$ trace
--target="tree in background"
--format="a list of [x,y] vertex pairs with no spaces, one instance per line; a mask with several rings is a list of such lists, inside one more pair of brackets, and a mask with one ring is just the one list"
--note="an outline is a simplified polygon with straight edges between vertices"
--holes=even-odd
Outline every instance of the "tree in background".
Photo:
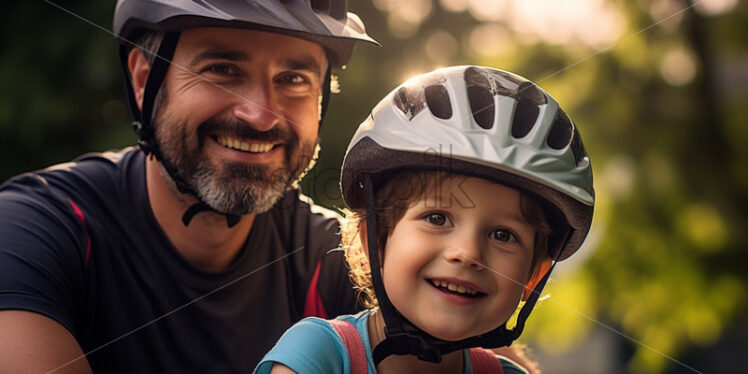
[[[342,93],[334,96],[322,133],[323,150],[319,164],[303,183],[304,191],[328,206],[339,207],[338,170],[346,145],[354,130],[380,98],[405,78],[443,65],[478,64],[514,71],[539,83],[562,103],[585,137],[595,171],[598,200],[594,230],[581,252],[587,255],[561,265],[547,291],[553,296],[536,308],[524,342],[558,352],[580,343],[599,322],[631,337],[623,359],[629,372],[694,372],[664,355],[703,371],[724,371],[731,364],[694,358],[690,353],[715,345],[748,328],[740,316],[747,315],[746,235],[748,204],[748,106],[748,28],[748,3],[737,0],[571,0],[563,1],[529,0],[350,0],[350,7],[365,20],[369,31],[384,47],[359,46],[348,69],[338,72]],[[134,144],[113,38],[109,32],[114,2],[82,1],[51,2],[27,1],[0,4],[0,28],[3,49],[0,62],[0,181],[18,173],[69,160],[80,154]]]

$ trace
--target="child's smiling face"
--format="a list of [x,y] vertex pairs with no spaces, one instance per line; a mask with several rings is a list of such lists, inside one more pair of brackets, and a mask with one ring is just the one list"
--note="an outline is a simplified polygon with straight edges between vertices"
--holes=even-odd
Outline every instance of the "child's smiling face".
[[437,183],[411,205],[388,236],[384,256],[382,276],[386,291],[392,303],[405,318],[426,332],[438,338],[453,341],[485,333],[501,325],[511,316],[522,296],[524,284],[528,281],[534,248],[535,228],[524,220],[520,206],[520,193],[516,190],[478,178],[455,176]]

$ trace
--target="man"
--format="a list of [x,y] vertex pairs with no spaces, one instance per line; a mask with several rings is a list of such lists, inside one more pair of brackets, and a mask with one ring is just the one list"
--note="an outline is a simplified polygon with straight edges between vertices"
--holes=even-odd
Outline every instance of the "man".
[[289,325],[306,315],[333,316],[355,310],[355,302],[340,253],[328,251],[338,245],[336,218],[309,202],[292,188],[314,160],[318,144],[318,130],[330,92],[330,68],[345,64],[357,39],[374,43],[356,16],[346,12],[345,0],[315,1],[119,0],[114,18],[140,149],[86,156],[74,162],[17,177],[0,186],[0,349],[0,373],[35,372],[76,373],[99,372],[172,372],[247,373]]

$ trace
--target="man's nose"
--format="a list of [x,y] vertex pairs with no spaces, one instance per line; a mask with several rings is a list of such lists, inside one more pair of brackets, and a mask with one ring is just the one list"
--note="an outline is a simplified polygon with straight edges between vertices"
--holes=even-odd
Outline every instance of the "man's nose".
[[267,131],[271,129],[281,121],[282,117],[280,113],[280,109],[272,84],[258,84],[253,85],[248,89],[243,91],[236,104],[233,109],[233,113],[235,117],[242,120],[251,125],[258,131]]
[[483,247],[487,244],[475,235],[463,235],[453,241],[444,252],[444,258],[450,263],[475,270],[484,270],[483,261]]

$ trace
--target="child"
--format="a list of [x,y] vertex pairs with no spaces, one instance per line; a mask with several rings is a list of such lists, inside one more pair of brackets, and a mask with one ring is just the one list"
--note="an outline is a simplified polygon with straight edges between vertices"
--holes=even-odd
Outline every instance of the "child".
[[[555,263],[568,257],[578,249],[590,228],[594,199],[590,163],[577,130],[553,98],[524,78],[499,70],[469,65],[438,70],[409,80],[383,99],[359,128],[346,152],[341,179],[342,194],[351,211],[341,235],[352,277],[370,310],[329,321],[316,318],[306,318],[289,329],[258,366],[255,373],[396,373],[459,373],[486,372],[525,373],[517,364],[476,347],[493,348],[510,345],[519,335]],[[526,300],[512,329],[506,325],[522,300]]]

